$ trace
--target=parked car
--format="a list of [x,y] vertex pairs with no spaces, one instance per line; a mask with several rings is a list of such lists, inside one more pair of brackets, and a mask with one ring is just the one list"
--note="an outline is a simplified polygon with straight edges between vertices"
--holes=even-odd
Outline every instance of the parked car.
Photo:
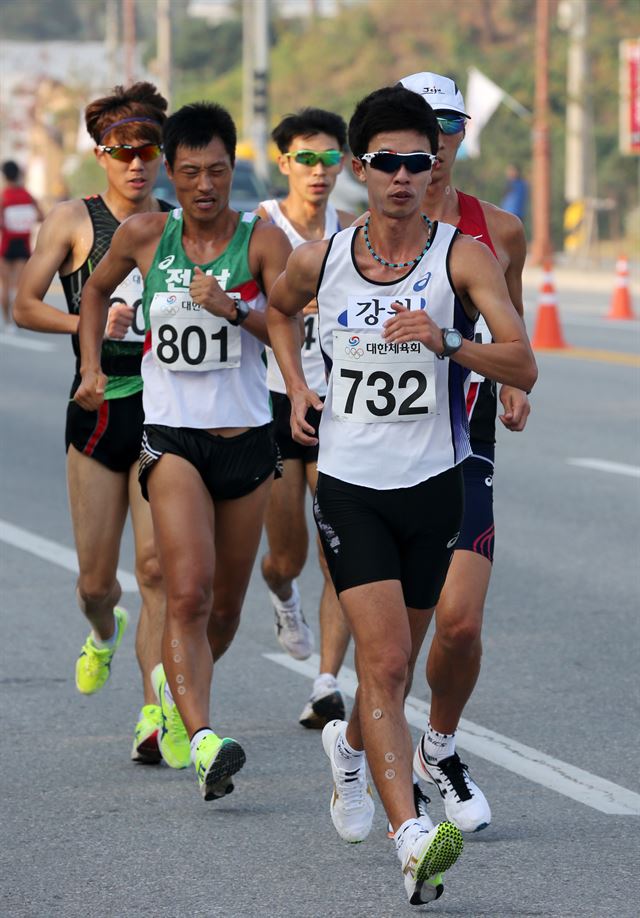
[[[270,197],[269,189],[255,171],[252,161],[244,159],[237,159],[233,176],[230,200],[231,209],[242,211],[254,211],[261,201]],[[154,186],[154,195],[174,205],[178,205],[174,187],[167,173],[163,162]]]

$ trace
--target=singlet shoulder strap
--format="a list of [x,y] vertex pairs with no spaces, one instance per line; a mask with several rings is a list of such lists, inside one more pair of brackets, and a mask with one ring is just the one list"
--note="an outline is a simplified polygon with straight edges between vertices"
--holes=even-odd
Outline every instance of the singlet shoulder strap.
[[481,203],[478,198],[464,193],[456,189],[458,197],[458,202],[460,210],[460,219],[458,223],[458,228],[461,233],[477,238],[488,246],[497,258],[497,254],[494,247]]

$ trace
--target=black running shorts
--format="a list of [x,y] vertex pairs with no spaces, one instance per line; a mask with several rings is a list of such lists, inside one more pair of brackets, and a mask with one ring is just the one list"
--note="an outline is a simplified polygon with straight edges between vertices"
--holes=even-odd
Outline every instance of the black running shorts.
[[27,260],[30,258],[31,252],[29,242],[20,237],[10,239],[6,245],[2,258],[9,262]]
[[412,487],[401,489],[381,490],[349,484],[320,472],[314,504],[314,513],[327,563],[337,593],[356,586],[387,580],[399,580],[402,585],[406,606],[418,609],[429,609],[437,603],[459,533],[463,509],[463,486],[461,468],[457,466]]
[[[291,411],[290,401],[287,395],[275,392],[270,392],[274,422],[274,435],[282,460],[294,459],[307,463],[316,463],[318,456],[318,445],[312,446],[306,446],[295,441],[292,436],[290,423]],[[306,419],[315,429],[317,433],[320,421],[321,413],[311,407],[307,412]]]
[[94,459],[114,472],[127,472],[138,460],[142,435],[144,416],[142,405],[142,392],[121,398],[105,400],[97,411],[86,411],[72,400],[68,403],[65,435],[66,451],[71,444],[80,452]]
[[455,547],[479,554],[493,562],[495,534],[493,508],[493,484],[495,448],[493,444],[471,440],[473,455],[462,462],[465,494],[465,504],[460,537]]
[[177,455],[187,460],[197,469],[213,499],[218,500],[239,498],[251,492],[276,471],[277,451],[273,438],[272,428],[270,424],[251,429],[234,437],[224,437],[209,433],[205,430],[190,428],[175,428],[162,425],[145,425],[139,460],[139,479],[144,497],[148,500],[147,482],[149,474],[158,460],[166,453]]

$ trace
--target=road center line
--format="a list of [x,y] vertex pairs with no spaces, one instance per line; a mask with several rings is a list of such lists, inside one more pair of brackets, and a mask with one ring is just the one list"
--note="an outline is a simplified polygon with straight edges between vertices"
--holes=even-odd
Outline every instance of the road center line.
[[567,458],[567,464],[589,469],[616,474],[626,475],[632,477],[640,478],[640,467],[632,465],[609,461],[590,458]]
[[[53,541],[34,534],[3,520],[0,520],[0,540],[12,546],[32,554],[44,560],[77,574],[78,566],[76,552]],[[137,582],[132,574],[119,568],[117,574],[123,592],[138,592]]]
[[[640,815],[640,795],[627,789],[469,721],[462,718],[457,735],[457,743],[467,751],[531,781],[609,815]],[[313,680],[318,673],[319,657],[315,654],[306,661],[297,661],[285,654],[266,653],[264,658]],[[405,711],[408,722],[419,729],[425,729],[429,708],[427,703],[410,695],[406,700]],[[358,680],[354,671],[344,667],[340,670],[340,686],[345,695],[354,698]]]

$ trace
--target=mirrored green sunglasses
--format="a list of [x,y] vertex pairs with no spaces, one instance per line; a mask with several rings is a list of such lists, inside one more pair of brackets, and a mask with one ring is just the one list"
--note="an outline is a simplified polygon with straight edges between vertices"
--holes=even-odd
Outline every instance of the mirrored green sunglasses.
[[336,166],[341,162],[342,154],[340,150],[313,151],[311,150],[299,150],[283,154],[287,157],[293,158],[296,163],[311,167],[316,165],[319,161],[326,167]]

